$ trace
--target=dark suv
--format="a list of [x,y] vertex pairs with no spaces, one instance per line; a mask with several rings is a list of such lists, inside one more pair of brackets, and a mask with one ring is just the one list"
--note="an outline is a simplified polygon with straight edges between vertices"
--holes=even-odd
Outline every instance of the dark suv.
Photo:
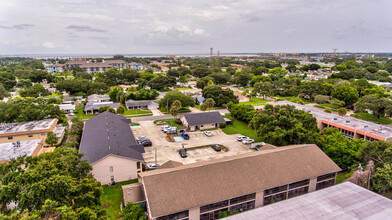
[[137,139],[138,143],[144,146],[144,147],[148,146],[152,146],[152,142],[146,137],[142,136],[143,137],[140,137]]
[[221,151],[221,147],[219,145],[215,144],[211,145],[211,147],[216,151]]
[[179,150],[179,153],[182,158],[186,158],[187,156],[186,149],[182,148]]

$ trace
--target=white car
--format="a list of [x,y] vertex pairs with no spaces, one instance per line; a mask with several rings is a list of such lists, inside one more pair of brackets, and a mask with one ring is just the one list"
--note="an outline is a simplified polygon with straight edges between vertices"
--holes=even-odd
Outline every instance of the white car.
[[149,169],[150,170],[154,170],[159,168],[161,166],[158,164],[151,164],[147,166]]
[[164,131],[168,129],[169,128],[171,127],[169,126],[162,126],[161,129],[161,131]]
[[249,139],[249,137],[243,136],[238,136],[237,139],[237,141],[242,141],[248,139]]
[[211,137],[212,135],[213,134],[209,131],[205,131],[203,132],[206,136]]
[[256,142],[252,139],[249,138],[244,140],[241,142],[244,144],[250,144]]

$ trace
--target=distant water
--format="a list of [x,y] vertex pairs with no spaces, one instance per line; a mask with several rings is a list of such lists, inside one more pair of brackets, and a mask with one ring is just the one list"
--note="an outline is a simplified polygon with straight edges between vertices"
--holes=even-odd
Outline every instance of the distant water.
[[[25,57],[37,59],[57,59],[55,58],[61,59],[78,58],[82,58],[86,57],[88,58],[92,57],[99,58],[113,58],[113,56],[118,54],[7,54],[3,55],[0,55],[0,59],[2,57]],[[174,55],[178,57],[184,56],[187,57],[208,57],[211,55],[209,54],[171,54],[148,53],[144,54],[119,54],[124,56],[125,57],[162,57]],[[256,53],[220,53],[220,56],[255,56],[264,55],[266,54]],[[217,54],[212,55],[217,57]]]

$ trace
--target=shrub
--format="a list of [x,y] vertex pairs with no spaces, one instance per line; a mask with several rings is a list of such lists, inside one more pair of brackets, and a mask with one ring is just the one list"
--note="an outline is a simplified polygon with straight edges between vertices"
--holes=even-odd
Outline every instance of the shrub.
[[326,108],[324,112],[329,113],[331,113],[331,110],[327,109]]
[[179,119],[175,119],[175,123],[182,125],[182,121]]
[[222,122],[219,124],[219,128],[225,128],[226,126],[226,122]]

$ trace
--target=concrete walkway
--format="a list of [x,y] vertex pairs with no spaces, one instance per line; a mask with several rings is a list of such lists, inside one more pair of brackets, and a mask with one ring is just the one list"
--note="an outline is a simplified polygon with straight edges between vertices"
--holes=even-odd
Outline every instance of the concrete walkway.
[[194,107],[188,107],[191,111],[193,113],[202,112],[200,110]]
[[161,113],[159,109],[153,109],[150,111],[154,114],[152,115],[155,116],[163,115],[162,111]]

